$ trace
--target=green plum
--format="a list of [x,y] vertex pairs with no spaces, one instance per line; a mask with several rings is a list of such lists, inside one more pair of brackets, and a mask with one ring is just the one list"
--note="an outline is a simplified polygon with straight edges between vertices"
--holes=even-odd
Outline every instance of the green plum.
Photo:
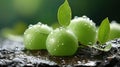
[[30,25],[28,29],[24,32],[24,42],[25,48],[31,50],[35,50],[46,49],[46,40],[48,35],[52,30],[52,28],[46,25],[39,23],[38,24],[32,25]]
[[120,38],[120,24],[119,24],[114,21],[112,21],[110,25],[110,33],[109,40],[114,40],[112,39]]
[[58,28],[56,29],[49,34],[47,39],[46,42],[46,47],[49,53],[54,56],[70,56],[74,54],[75,54],[76,51],[78,47],[78,42],[76,37],[73,33],[73,32],[65,28]]
[[84,45],[91,45],[95,43],[96,41],[96,35],[97,35],[95,23],[87,17],[85,16],[81,17],[77,17],[72,20],[68,27],[68,28],[72,30],[73,32],[77,37],[79,42]]

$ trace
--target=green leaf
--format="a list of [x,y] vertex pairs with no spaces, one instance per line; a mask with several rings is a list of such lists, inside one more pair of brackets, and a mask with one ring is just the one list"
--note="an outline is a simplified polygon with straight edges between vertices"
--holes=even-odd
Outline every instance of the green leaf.
[[107,44],[109,45],[105,46],[105,48],[101,48],[96,46],[91,46],[94,48],[98,50],[107,52],[108,51],[112,48],[112,45],[111,44]]
[[107,41],[108,41],[109,36],[110,32],[110,26],[108,18],[105,18],[102,22],[99,28],[98,33],[98,41],[102,44],[103,44]]
[[110,50],[112,48],[111,44],[107,45],[103,50],[104,51],[106,51],[106,52]]
[[59,7],[58,12],[58,20],[60,24],[60,25],[64,26],[68,26],[70,22],[71,18],[71,9],[67,0],[65,0],[65,2]]

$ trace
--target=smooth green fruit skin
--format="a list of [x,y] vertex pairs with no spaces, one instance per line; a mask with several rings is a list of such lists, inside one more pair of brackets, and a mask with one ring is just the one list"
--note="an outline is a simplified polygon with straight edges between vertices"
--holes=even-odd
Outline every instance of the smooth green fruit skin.
[[41,25],[37,24],[35,25],[34,25],[28,28],[24,33],[24,42],[25,48],[31,50],[35,50],[46,49],[46,39],[48,35],[51,31],[52,29],[46,25],[41,24],[43,25]]
[[78,18],[73,19],[68,27],[68,28],[72,30],[77,37],[79,42],[84,45],[93,45],[96,41],[96,36],[97,34],[95,24],[90,20],[88,19],[90,18],[84,17],[86,18],[82,17],[78,17]]
[[51,32],[48,36],[47,40],[46,41],[46,45],[47,49],[50,54],[50,55],[57,56],[70,56],[74,54],[75,54],[76,51],[78,47],[78,43],[77,39],[74,34],[70,31],[63,28],[61,29],[57,29]]

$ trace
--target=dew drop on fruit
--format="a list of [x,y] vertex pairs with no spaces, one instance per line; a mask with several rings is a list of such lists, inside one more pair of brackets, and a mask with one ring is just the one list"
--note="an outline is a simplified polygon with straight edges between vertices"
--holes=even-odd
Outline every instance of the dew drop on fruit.
[[89,19],[91,18],[86,17],[88,16],[83,15],[81,19],[86,21],[90,23],[91,26],[95,26],[95,22],[94,24],[92,20]]
[[47,24],[41,24],[41,28],[42,28],[52,31],[53,30],[51,26],[50,28]]
[[43,23],[39,22],[36,24],[40,25]]
[[62,27],[60,27],[59,30],[61,31],[65,28]]
[[24,35],[26,35],[26,32],[24,32]]
[[53,32],[49,33],[52,34],[53,34]]
[[82,18],[88,21],[90,21],[90,19],[85,15],[83,15]]
[[91,28],[91,26],[88,26],[88,28]]
[[81,16],[84,18],[89,18],[85,15]]
[[76,19],[80,17],[76,16],[73,18]]
[[31,23],[28,27],[28,29],[31,29],[33,26]]
[[31,23],[28,27],[29,27],[29,28],[33,26]]
[[52,42],[56,41],[52,38],[51,41]]

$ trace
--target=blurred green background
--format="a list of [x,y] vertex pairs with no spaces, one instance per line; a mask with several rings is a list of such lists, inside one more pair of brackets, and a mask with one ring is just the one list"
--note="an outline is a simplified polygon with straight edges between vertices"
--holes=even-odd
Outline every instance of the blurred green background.
[[[64,1],[65,0],[0,0],[0,31],[1,29],[3,33],[9,32],[10,33],[19,35],[23,34],[24,30],[26,29],[29,24],[36,24],[38,22],[42,22],[42,23],[50,25],[50,26],[56,23],[57,23],[57,11],[59,7]],[[74,16],[81,16],[85,15],[92,19],[98,26],[102,20],[107,17],[108,17],[110,21],[115,20],[118,22],[120,22],[120,7],[119,9],[120,4],[120,0],[68,0],[71,8],[72,10],[72,18],[74,18]]]

